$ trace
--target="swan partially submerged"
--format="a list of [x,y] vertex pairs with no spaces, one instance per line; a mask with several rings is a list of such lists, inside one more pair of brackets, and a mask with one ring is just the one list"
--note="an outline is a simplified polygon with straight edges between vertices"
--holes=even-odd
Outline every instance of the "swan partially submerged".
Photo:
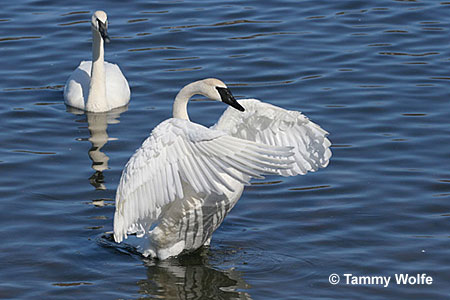
[[[209,245],[212,235],[241,196],[245,185],[249,184],[251,178],[259,178],[263,175],[272,175],[293,176],[326,167],[331,156],[330,143],[326,137],[328,133],[297,111],[290,111],[252,99],[237,101],[223,82],[217,79],[204,79],[187,85],[177,94],[173,107],[173,117],[159,124],[127,163],[121,177],[116,196],[116,209],[114,219],[114,237],[116,242],[121,243],[131,233],[145,241],[138,249],[143,255],[165,259],[179,254],[184,251],[192,251],[204,245]],[[187,104],[190,98],[198,93],[214,100],[221,101],[231,106],[223,114],[217,124],[210,128],[191,122],[187,113]]]
[[92,40],[92,61],[82,61],[69,78],[64,89],[64,99],[66,104],[70,106],[84,111],[97,112],[105,112],[120,107],[125,106],[130,101],[130,91],[128,83],[118,65],[104,61],[104,43],[110,41],[107,31],[108,25],[107,16],[105,12],[101,11],[96,11],[91,18]]

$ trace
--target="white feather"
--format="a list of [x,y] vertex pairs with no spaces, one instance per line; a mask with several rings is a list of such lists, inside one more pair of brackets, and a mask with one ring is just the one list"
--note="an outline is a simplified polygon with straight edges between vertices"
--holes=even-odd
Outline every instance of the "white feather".
[[[240,171],[251,176],[260,176],[260,174],[272,174],[274,169],[287,169],[292,162],[289,158],[292,154],[289,147],[266,146],[266,151],[256,148],[259,152],[255,151],[254,142],[231,137],[222,132],[210,129],[186,120],[172,118],[165,121],[156,127],[150,136],[131,158],[124,169],[116,195],[116,211],[114,219],[114,229],[116,242],[121,242],[131,227],[135,228],[147,216],[155,216],[155,208],[161,208],[177,199],[183,199],[183,194],[180,187],[176,188],[172,182],[181,182],[183,179],[180,173],[176,174],[164,171],[167,165],[171,163],[186,176],[185,181],[198,193],[208,194],[212,193],[223,194],[223,189],[228,189],[230,185],[230,180],[237,181],[231,176],[224,177],[219,174],[229,174],[234,171]],[[227,169],[216,163],[219,160],[228,165]],[[246,161],[240,157],[244,157],[252,155],[253,159]],[[271,155],[277,153],[278,159],[275,163]],[[225,150],[224,144],[236,146]],[[150,171],[142,172],[148,166],[153,166]],[[207,145],[201,152],[196,148]],[[156,195],[145,191],[149,190],[156,191]],[[175,197],[170,197],[169,188]],[[241,180],[247,183],[249,178]],[[183,152],[176,149],[183,147]],[[216,176],[210,176],[212,171]],[[139,211],[133,208],[137,206]]]
[[[173,118],[167,120],[158,125],[126,164],[116,194],[116,209],[114,217],[114,238],[118,243],[134,232],[139,238],[145,234],[148,244],[139,250],[146,256],[150,255],[162,259],[179,254],[185,250],[193,250],[210,243],[212,233],[218,228],[225,217],[239,199],[244,188],[252,178],[263,178],[262,175],[275,174],[290,176],[316,170],[327,165],[331,154],[329,149],[330,143],[326,137],[327,133],[300,113],[287,110],[255,100],[242,100],[238,102],[246,109],[244,113],[229,107],[214,127],[208,128],[189,121],[186,106],[190,97],[195,94],[201,94],[220,102],[223,95],[219,93],[217,87],[226,88],[225,84],[216,79],[206,79],[189,84],[178,93],[173,108]],[[232,104],[239,109],[239,104]]]
[[299,112],[286,110],[282,108],[254,99],[244,99],[237,102],[245,108],[245,112],[240,112],[230,107],[225,111],[217,123],[213,128],[217,130],[221,130],[234,137],[258,142],[269,145],[285,146],[289,146],[293,148],[295,164],[294,169],[282,170],[277,171],[280,175],[289,176],[300,174],[305,174],[309,171],[316,171],[327,166],[331,157],[330,142],[326,137],[328,133]]

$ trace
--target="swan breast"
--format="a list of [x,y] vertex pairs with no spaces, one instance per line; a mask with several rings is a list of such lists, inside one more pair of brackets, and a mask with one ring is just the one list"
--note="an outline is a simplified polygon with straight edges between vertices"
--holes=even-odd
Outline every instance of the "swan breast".
[[[73,107],[83,110],[85,110],[85,105],[88,99],[91,77],[92,61],[82,61],[69,78],[64,89],[64,99],[66,104]],[[106,93],[109,109],[120,107],[125,105],[129,102],[130,96],[130,89],[128,83],[119,66],[115,64],[104,61],[105,69]]]

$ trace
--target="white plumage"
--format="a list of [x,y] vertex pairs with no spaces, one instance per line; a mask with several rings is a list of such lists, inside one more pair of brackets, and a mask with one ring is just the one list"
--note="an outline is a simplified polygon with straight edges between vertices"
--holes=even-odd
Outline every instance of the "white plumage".
[[213,128],[224,131],[230,135],[235,137],[269,145],[280,146],[291,146],[295,161],[291,169],[280,170],[279,174],[285,176],[303,175],[310,171],[315,171],[320,167],[327,167],[331,154],[330,148],[331,142],[325,137],[329,134],[319,126],[311,121],[305,116],[297,111],[291,111],[254,99],[237,100],[245,108],[245,112],[239,112],[231,108],[227,109]]
[[92,35],[93,39],[92,48],[92,61],[82,61],[68,79],[64,89],[64,99],[66,104],[81,110],[93,112],[103,112],[127,105],[130,98],[130,91],[128,83],[118,65],[104,61],[104,42],[109,42],[107,31],[108,26],[106,13],[102,11],[96,11],[92,17],[91,22]]
[[[302,174],[326,166],[331,155],[330,143],[326,137],[327,133],[300,113],[284,109],[252,99],[236,101],[222,81],[215,79],[206,79],[189,84],[178,93],[174,105],[174,117],[159,124],[131,158],[124,169],[116,195],[116,210],[114,218],[114,235],[116,242],[120,242],[130,234],[134,233],[145,241],[139,248],[143,255],[162,259],[180,254],[184,250],[190,251],[209,244],[212,234],[219,226],[240,197],[245,185],[249,184],[251,178],[261,178],[261,175],[276,174],[287,176]],[[210,128],[189,121],[186,108],[189,98],[195,94],[202,94],[214,100],[222,101],[234,107],[227,109],[216,125]]]

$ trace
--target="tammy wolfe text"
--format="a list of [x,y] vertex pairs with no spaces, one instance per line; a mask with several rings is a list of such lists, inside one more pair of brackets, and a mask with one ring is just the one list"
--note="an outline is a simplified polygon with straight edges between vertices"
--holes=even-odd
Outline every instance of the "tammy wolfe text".
[[398,285],[433,285],[433,278],[425,273],[419,274],[394,274],[394,276],[361,276],[355,275],[348,273],[343,273],[344,279],[340,282],[349,285],[381,285],[384,287],[388,287],[390,283],[394,283]]

